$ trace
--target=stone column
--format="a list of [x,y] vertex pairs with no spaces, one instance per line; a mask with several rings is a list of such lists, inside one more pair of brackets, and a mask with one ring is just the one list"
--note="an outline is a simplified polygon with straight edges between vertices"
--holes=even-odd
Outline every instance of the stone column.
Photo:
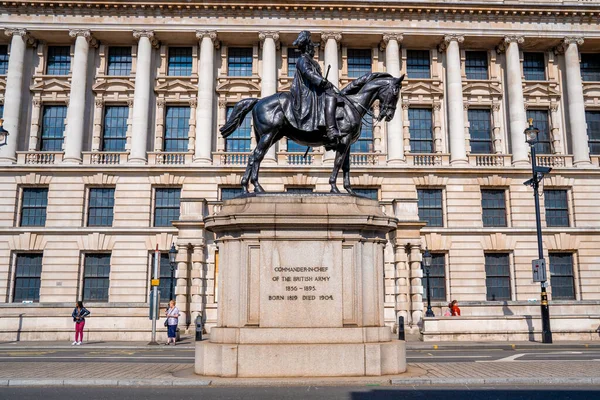
[[102,97],[98,96],[94,101],[95,107],[93,121],[92,143],[91,150],[94,151],[98,151],[102,148],[101,144],[102,138],[101,139],[102,131],[103,115],[104,105],[104,101]]
[[191,268],[190,313],[192,324],[198,315],[201,315],[205,321],[204,311],[206,303],[206,297],[205,293],[206,289],[206,266],[205,247],[203,242],[201,243],[195,243],[193,248]]
[[28,44],[32,45],[36,42],[28,33],[26,29],[6,29],[5,34],[11,38],[10,55],[7,74],[6,83],[3,120],[5,121],[3,126],[9,133],[6,146],[0,146],[0,164],[10,164],[16,162],[16,152],[20,134],[20,113],[22,102],[24,65],[26,48]]
[[464,36],[451,34],[453,35],[446,35],[443,42],[440,46],[440,51],[446,51],[446,69],[449,129],[450,155],[450,161],[452,165],[462,165],[467,164],[466,148],[465,143],[465,125],[463,109],[463,98],[462,89],[461,66],[459,43],[464,42]]
[[497,53],[506,52],[507,83],[509,120],[512,154],[512,161],[513,165],[521,165],[529,163],[527,144],[523,133],[527,126],[525,106],[522,84],[522,76],[519,52],[519,45],[524,42],[523,36],[506,36],[503,41],[497,48]]
[[198,102],[198,106],[196,110],[196,130],[194,162],[201,164],[212,164],[212,142],[214,126],[213,125],[213,110],[215,90],[214,66],[215,50],[219,44],[216,31],[197,31],[196,36],[200,42],[199,84],[197,98]]
[[584,100],[579,58],[578,47],[584,43],[583,37],[566,37],[561,45],[555,49],[557,54],[564,53],[566,69],[566,84],[569,115],[569,122],[572,146],[573,158],[573,164],[576,166],[587,166],[591,164],[590,160],[585,112]]
[[64,150],[65,152],[63,162],[70,164],[79,164],[82,160],[82,148],[85,126],[86,97],[88,68],[89,48],[97,46],[97,42],[89,30],[83,29],[75,29],[69,31],[69,36],[75,38],[75,45],[74,58],[72,68],[72,75],[69,106],[67,118],[67,129],[64,144]]
[[[327,78],[335,87],[339,87],[339,56],[338,52],[340,43],[343,35],[339,32],[323,32],[321,35],[322,42],[324,42],[324,64],[323,77],[327,74],[328,67],[331,66]],[[335,151],[326,151],[324,155],[323,161],[331,163],[335,160]]]
[[442,118],[441,115],[442,111],[442,107],[441,102],[434,102],[433,107],[433,137],[434,141],[433,146],[433,153],[443,153],[442,139],[442,135],[441,122]]
[[[397,164],[405,162],[403,147],[403,117],[402,112],[397,112],[393,120],[387,123],[387,146],[388,164]],[[381,48],[385,50],[386,56],[386,71],[395,77],[400,77],[400,44],[404,38],[401,34],[391,33],[385,33],[383,37]],[[398,97],[397,110],[401,110],[402,104],[401,97]]]
[[133,164],[145,164],[147,159],[147,143],[150,127],[150,109],[151,79],[152,53],[152,47],[158,48],[158,42],[154,37],[154,31],[134,31],[133,36],[139,40],[136,64],[136,71],[134,95],[132,137],[132,145],[129,162]]
[[422,281],[423,273],[421,266],[421,247],[420,243],[410,243],[410,253],[409,257],[410,271],[410,286],[411,308],[411,324],[414,328],[419,324],[423,317],[423,285]]
[[174,295],[176,302],[181,314],[177,324],[180,326],[185,326],[188,322],[194,322],[190,320],[189,293],[189,287],[188,282],[190,275],[190,258],[187,244],[183,245],[177,242],[177,250],[178,252],[176,257],[177,267],[175,278],[175,291]]
[[493,149],[495,154],[499,154],[502,153],[502,145],[501,128],[500,107],[500,103],[494,102],[492,106],[493,116]]
[[[262,52],[262,63],[261,86],[261,97],[264,98],[276,93],[277,89],[277,62],[276,53],[278,45],[279,33],[277,32],[265,32],[259,32],[259,38],[261,42]],[[265,156],[265,163],[276,163],[276,144],[275,144],[269,148],[269,149]]]

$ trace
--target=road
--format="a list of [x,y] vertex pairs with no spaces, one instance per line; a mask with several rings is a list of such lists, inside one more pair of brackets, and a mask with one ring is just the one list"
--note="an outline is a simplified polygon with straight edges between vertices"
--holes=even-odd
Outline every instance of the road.
[[480,387],[474,388],[466,386],[446,387],[426,387],[398,388],[386,386],[341,387],[327,386],[312,386],[310,387],[217,387],[195,388],[82,388],[2,388],[1,398],[24,400],[45,398],[43,400],[62,400],[70,398],[80,398],[88,400],[105,399],[153,399],[162,400],[170,398],[195,400],[199,399],[240,400],[254,399],[267,400],[313,400],[317,399],[338,400],[372,400],[395,399],[411,400],[415,399],[440,400],[498,400],[502,399],[521,400],[586,400],[598,398],[600,391],[588,388],[570,387],[530,386],[492,387]]
[[[170,347],[165,346],[142,348],[137,347],[125,348],[102,348],[98,346],[57,347],[39,347],[31,348],[21,347],[9,348],[5,345],[0,348],[0,363],[17,362],[97,362],[160,363],[193,364],[194,360],[194,349],[190,345]],[[511,362],[594,361],[599,362],[598,366],[600,369],[600,348],[590,348],[528,349],[520,349],[514,350],[491,347],[487,349],[467,349],[411,350],[407,351],[407,362],[413,363],[488,362]]]

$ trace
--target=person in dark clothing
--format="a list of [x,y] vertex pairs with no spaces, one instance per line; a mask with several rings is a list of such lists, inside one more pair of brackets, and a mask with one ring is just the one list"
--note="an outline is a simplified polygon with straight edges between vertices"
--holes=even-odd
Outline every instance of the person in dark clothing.
[[85,325],[85,317],[89,315],[90,313],[84,306],[82,301],[77,301],[76,306],[73,311],[72,314],[73,321],[75,322],[75,340],[71,345],[81,345],[83,340],[83,332]]

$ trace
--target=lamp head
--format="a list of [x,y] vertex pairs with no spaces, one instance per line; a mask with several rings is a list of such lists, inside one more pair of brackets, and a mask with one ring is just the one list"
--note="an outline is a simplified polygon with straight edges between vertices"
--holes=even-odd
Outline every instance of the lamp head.
[[175,247],[173,243],[169,251],[169,260],[171,264],[174,264],[176,260],[176,256],[178,252]]
[[422,258],[423,260],[423,265],[427,268],[429,268],[431,266],[432,260],[432,256],[426,247],[425,253],[424,251]]
[[6,145],[7,143],[7,139],[9,135],[9,133],[3,126],[3,122],[4,120],[0,118],[0,146]]
[[526,142],[531,145],[535,144],[537,142],[537,138],[539,133],[539,129],[535,128],[533,125],[533,119],[531,118],[527,121],[529,122],[529,126],[524,130],[524,133],[526,137]]

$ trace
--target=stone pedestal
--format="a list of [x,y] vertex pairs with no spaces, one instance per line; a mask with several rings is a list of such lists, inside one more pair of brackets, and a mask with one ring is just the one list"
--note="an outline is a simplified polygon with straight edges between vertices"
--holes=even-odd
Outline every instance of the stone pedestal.
[[195,373],[208,376],[239,377],[375,376],[401,373],[406,370],[405,343],[393,339],[389,327],[384,326],[384,295],[383,274],[386,234],[396,229],[398,220],[382,213],[378,202],[346,195],[279,195],[254,196],[226,201],[218,214],[205,218],[206,229],[215,233],[219,247],[218,304],[217,326],[211,330],[210,341],[197,342],[196,350]]

